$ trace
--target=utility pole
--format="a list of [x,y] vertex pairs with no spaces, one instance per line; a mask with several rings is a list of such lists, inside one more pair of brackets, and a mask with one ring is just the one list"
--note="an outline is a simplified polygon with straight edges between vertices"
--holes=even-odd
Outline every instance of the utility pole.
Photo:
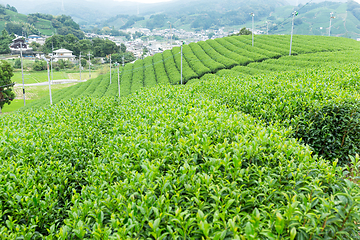
[[166,22],[170,24],[170,36],[171,42],[170,43],[172,47],[172,31],[171,22],[170,21]]
[[20,42],[20,49],[21,65],[22,78],[23,88],[23,93],[24,107],[26,104],[25,90],[24,83],[24,78],[23,67],[23,63],[22,48],[22,42]]
[[81,80],[81,51],[80,53],[79,62],[80,76],[80,82]]
[[[51,55],[51,80],[53,84],[53,63],[52,65],[53,61],[53,56],[52,56]],[[53,41],[52,43],[52,54],[53,55],[54,49],[53,46]]]
[[52,105],[52,98],[51,87],[50,76],[49,61],[44,57],[42,58],[46,61],[47,65],[48,76],[49,90],[50,101],[50,105]]
[[111,80],[112,75],[111,68],[111,53],[110,56],[110,86],[111,84],[112,80],[111,82],[112,78]]
[[88,55],[89,57],[89,79],[91,79],[91,67],[90,69],[91,64],[90,55],[91,57],[90,51]]
[[332,23],[332,19],[335,19],[334,15],[333,17],[333,12],[331,12],[330,15],[330,23],[329,32],[329,36],[331,36],[331,31]]
[[292,46],[293,33],[294,25],[294,20],[295,16],[299,15],[297,14],[299,13],[295,11],[291,14],[293,15],[292,22],[291,37],[290,43],[290,47],[289,56],[291,56]]
[[123,53],[122,60],[122,65],[124,68],[124,55]]
[[254,15],[255,17],[254,13],[250,13],[250,14],[252,17],[252,46],[254,46]]
[[118,80],[118,96],[120,99],[120,81],[119,70],[120,64],[116,62],[115,65],[116,65],[118,69],[117,68]]
[[182,40],[181,49],[181,81],[180,82],[182,86],[183,82],[182,84],[183,81],[183,46],[185,42],[183,41]]

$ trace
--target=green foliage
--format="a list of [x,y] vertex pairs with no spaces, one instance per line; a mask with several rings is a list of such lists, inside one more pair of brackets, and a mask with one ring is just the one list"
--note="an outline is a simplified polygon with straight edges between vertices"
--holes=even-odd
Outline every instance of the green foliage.
[[21,68],[21,60],[22,59],[18,58],[15,60],[14,67],[14,68],[19,69]]
[[[206,97],[200,83],[179,87],[171,86],[151,88],[121,99],[107,98],[99,99],[85,98],[63,102],[46,109],[18,113],[3,117],[0,126],[0,153],[1,160],[0,171],[2,177],[0,185],[2,220],[0,224],[0,239],[14,239],[22,237],[45,239],[258,239],[345,239],[357,238],[359,224],[359,188],[353,183],[342,178],[343,169],[322,159],[311,156],[311,150],[289,137],[292,132],[288,129],[273,125],[266,126],[250,116],[229,108],[218,100]],[[102,78],[104,88],[96,88],[95,93],[110,87],[108,79]],[[93,82],[76,86],[78,91],[90,88]],[[137,68],[130,71],[124,70],[124,74],[136,73]],[[133,69],[135,64],[129,64],[124,68]]]
[[32,67],[34,71],[40,71],[45,70],[47,69],[47,65],[46,61],[42,60],[35,60],[35,61]]
[[167,25],[168,18],[166,14],[158,14],[150,16],[150,18],[146,23],[146,27],[151,30],[153,30],[155,28],[161,28]]
[[19,12],[17,10],[14,6],[10,6],[8,3],[5,8],[16,13]]
[[238,32],[240,33],[234,34],[238,36],[245,35],[250,35],[253,33],[245,27],[244,27]]
[[[288,56],[288,46],[289,36],[262,36],[258,38],[254,48],[251,45],[251,36],[240,36],[238,37],[229,37],[197,43],[193,43],[183,46],[183,83],[199,78],[208,73],[217,73],[222,76],[229,74],[236,76],[244,76],[270,72],[271,71],[286,71],[313,66],[321,66],[325,63],[341,63],[357,61],[356,57],[360,52],[351,49],[360,49],[360,46],[353,40],[341,38],[333,38],[310,36],[294,36],[293,41],[293,49],[300,53],[306,53],[311,52],[317,54],[305,54],[294,56]],[[155,80],[146,79],[146,74],[142,84],[132,85],[134,81],[134,73],[128,73],[128,71],[133,71],[133,67],[125,67],[122,72],[121,83],[121,97],[139,90],[135,87],[145,87],[154,86],[154,84],[179,84],[180,80],[180,50],[178,47],[162,53],[154,55],[152,61],[147,61],[143,64],[145,73],[148,69],[150,76],[154,76],[151,69],[154,68]],[[122,63],[122,53],[112,55],[112,62]],[[101,40],[94,38],[93,43],[95,46],[94,51],[101,50]],[[102,91],[100,92],[110,97],[110,93],[106,86],[101,86]],[[49,99],[42,99],[36,105],[39,106],[46,106]],[[78,97],[83,95],[92,96],[93,92],[88,92],[85,88],[85,92],[73,96]],[[111,86],[111,92],[117,95],[114,89],[117,86]],[[104,82],[99,80],[90,80],[96,81],[99,86]],[[28,107],[35,106],[35,102],[34,104],[28,104]],[[105,78],[110,76],[105,74],[101,79]],[[133,56],[129,61],[134,60]],[[62,39],[63,35],[58,37]],[[230,70],[231,66],[235,67]]]
[[82,67],[86,67],[87,65],[87,60],[82,58],[81,61],[81,65]]
[[13,21],[9,22],[6,22],[5,25],[5,29],[8,33],[13,34],[21,35],[24,34],[30,35],[33,34],[37,34],[38,32],[38,30],[31,24],[26,22],[22,22]]
[[1,110],[5,104],[10,104],[11,102],[15,97],[15,95],[13,91],[13,83],[11,80],[14,74],[13,75],[13,70],[12,66],[6,61],[2,60],[0,62],[0,112]]
[[65,48],[74,52],[73,54],[78,56],[80,52],[86,53],[90,51],[95,57],[104,57],[107,55],[119,52],[119,49],[115,43],[107,39],[105,40],[97,38],[92,40],[93,41],[83,39],[81,40],[76,36],[72,34],[69,34],[65,36],[59,35],[54,35],[51,37],[46,39],[45,43],[43,47],[43,51],[48,53],[52,52],[52,48],[53,46],[55,51],[56,49]]
[[138,21],[144,20],[146,18],[142,17],[139,17],[134,15],[133,17],[132,15],[124,25],[119,28],[122,29],[127,29],[131,27],[133,25]]
[[[112,61],[113,63],[117,62],[121,64],[122,64],[123,59],[122,59],[124,55],[124,63],[127,63],[135,61],[136,59],[132,52],[125,52],[124,54],[122,53],[116,53],[111,55]],[[107,59],[107,62],[109,62],[109,59]]]
[[8,32],[4,29],[1,34],[0,39],[0,54],[7,54],[11,52],[9,46],[9,45],[12,41],[11,36],[9,36]]
[[348,156],[355,156],[355,154],[360,152],[360,105],[359,101],[351,102],[344,100],[337,102],[331,102],[317,109],[312,109],[303,113],[298,122],[295,129],[294,136],[302,139],[304,143],[309,144],[313,148],[315,152],[327,159],[340,159],[341,163],[346,164],[350,162]]
[[348,163],[348,156],[359,152],[360,148],[359,123],[360,119],[359,104],[358,100],[360,96],[358,92],[360,88],[358,81],[359,75],[358,66],[346,65],[341,67],[313,69],[291,72],[277,73],[245,78],[235,78],[227,77],[225,82],[221,79],[210,80],[214,77],[205,76],[209,81],[203,82],[199,90],[216,99],[221,99],[222,103],[261,119],[268,124],[274,124],[278,122],[282,125],[293,128],[293,136],[312,147],[315,153],[333,162],[337,157],[342,165]]

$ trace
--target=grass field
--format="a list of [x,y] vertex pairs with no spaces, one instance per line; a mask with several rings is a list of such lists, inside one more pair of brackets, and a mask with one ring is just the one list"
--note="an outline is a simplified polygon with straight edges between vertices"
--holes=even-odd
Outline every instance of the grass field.
[[[48,98],[49,100],[49,87],[45,85],[46,86],[40,86],[26,87],[26,104],[30,104],[36,100],[43,98]],[[2,110],[3,113],[7,113],[15,111],[23,107],[24,105],[22,97],[23,97],[22,92],[22,87],[17,87],[14,89],[16,94],[16,99],[12,101],[10,105],[5,105]],[[51,90],[52,88],[52,94],[55,93],[60,90],[75,85],[74,83],[69,83],[71,84],[58,84],[52,85]]]
[[[44,82],[48,81],[48,75],[47,71],[43,71],[33,72],[25,71],[24,74],[24,83],[27,84],[37,83]],[[53,80],[71,79],[78,80],[80,79],[80,74],[78,71],[77,73],[71,72],[70,73],[61,71],[60,72],[54,71],[53,74]],[[21,71],[16,71],[12,79],[15,82],[21,84],[22,82],[22,76]],[[87,81],[89,78],[89,71],[85,71],[81,73],[81,75],[82,80],[86,79]],[[91,74],[91,78],[95,78],[99,75],[99,71],[92,71]]]

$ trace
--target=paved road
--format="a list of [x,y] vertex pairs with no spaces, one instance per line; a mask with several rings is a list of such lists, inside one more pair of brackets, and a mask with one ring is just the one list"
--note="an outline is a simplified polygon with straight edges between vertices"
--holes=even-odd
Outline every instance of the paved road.
[[[87,80],[83,80],[79,81],[81,80],[71,79],[63,79],[61,80],[53,80],[51,84],[53,85],[54,84],[62,84],[75,83],[84,82]],[[47,82],[40,82],[42,83],[25,84],[23,85],[26,86],[42,86],[50,84]],[[17,83],[16,82],[15,87],[19,87],[22,86],[22,83]]]

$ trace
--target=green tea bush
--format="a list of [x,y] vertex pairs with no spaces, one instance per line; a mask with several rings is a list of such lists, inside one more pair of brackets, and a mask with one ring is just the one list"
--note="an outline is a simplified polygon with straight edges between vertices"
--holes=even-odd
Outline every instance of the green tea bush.
[[210,69],[205,66],[194,54],[189,46],[190,45],[184,45],[183,48],[183,56],[186,60],[191,68],[196,72],[197,76],[202,76],[207,73],[211,73]]
[[121,100],[86,98],[63,102],[50,108],[18,113],[2,117],[0,123],[0,157],[2,161],[0,168],[0,239],[12,239],[341,239],[355,239],[358,235],[360,202],[359,189],[355,184],[342,178],[342,168],[311,156],[311,150],[289,136],[293,133],[289,129],[273,125],[265,126],[252,117],[225,106],[222,101],[207,97],[195,84],[188,86],[171,86],[151,88],[141,91]]
[[[236,62],[235,60],[231,59],[231,55],[230,57],[224,56],[220,54],[211,47],[211,45],[209,45],[208,41],[204,42],[201,41],[197,43],[204,51],[209,57],[225,66],[225,68],[231,68],[231,67],[239,65],[241,63]],[[213,41],[212,39],[211,41]]]
[[225,66],[221,63],[218,62],[213,59],[201,48],[199,44],[194,43],[190,43],[189,46],[190,47],[192,51],[203,64],[210,69],[212,73],[216,73],[217,71],[225,68]]
[[[268,36],[264,35],[256,37],[257,44],[253,48],[251,45],[251,36],[227,37],[219,39],[185,45],[183,47],[183,83],[187,83],[190,79],[197,79],[208,73],[215,73],[219,72],[218,75],[225,76],[227,72],[233,74],[237,74],[227,70],[234,66],[232,70],[239,71],[243,74],[248,74],[253,75],[261,72],[276,71],[288,71],[297,68],[307,68],[313,66],[321,66],[325,64],[334,63],[357,62],[356,56],[360,53],[360,44],[353,40],[349,39],[320,37],[321,36],[295,36],[293,46],[295,51],[297,48],[300,52],[304,52],[303,47],[312,54],[303,54],[296,56],[283,56],[288,54],[288,48],[289,36]],[[147,60],[138,60],[136,64],[142,65],[144,71],[138,71],[138,67],[134,67],[133,64],[127,64],[121,72],[121,97],[135,92],[143,87],[153,86],[157,84],[179,84],[180,80],[180,51],[179,46],[161,53],[157,54]],[[111,85],[106,85],[110,82],[109,75],[103,72],[104,76],[100,78],[94,79],[90,82],[71,87],[69,91],[64,89],[54,94],[54,103],[71,98],[77,98],[83,96],[91,96],[98,97],[118,95],[116,81],[113,81]],[[47,97],[27,105],[25,109],[50,105]],[[150,68],[154,67],[154,73]],[[115,70],[112,76],[116,75]]]
[[326,104],[319,109],[312,109],[302,115],[298,121],[294,134],[295,137],[300,138],[306,143],[313,147],[316,153],[318,153],[328,159],[334,159],[347,160],[346,163],[349,163],[347,156],[354,156],[360,153],[360,100],[353,102],[348,102],[344,101],[338,102],[333,102]]
[[154,66],[156,79],[157,83],[162,85],[165,84],[170,84],[168,76],[166,72],[162,56],[161,54],[155,54],[153,57],[153,64]]
[[144,62],[143,60],[139,60],[135,62],[133,68],[133,74],[132,78],[131,91],[129,92],[134,92],[144,87]]
[[180,82],[180,72],[178,68],[176,66],[172,52],[169,50],[167,50],[162,53],[162,54],[164,65],[165,65],[165,69],[169,78],[170,84],[174,84]]
[[[183,56],[182,62],[183,70],[183,78],[184,82],[186,82],[192,79],[197,77],[198,75],[191,67],[188,62],[186,58]],[[181,58],[180,47],[173,47],[171,51],[174,57],[174,60],[176,65],[179,70],[181,70]]]
[[224,46],[221,45],[221,44],[214,40],[208,40],[210,41],[206,41],[215,51],[224,56],[233,60],[238,64],[236,65],[246,65],[253,61],[253,60],[245,56],[237,54],[238,53],[229,50]]
[[156,79],[155,71],[153,63],[153,57],[148,57],[144,59],[144,79],[145,87],[152,87],[156,85],[157,83],[157,77]]
[[204,81],[198,84],[198,90],[205,93],[212,98],[221,100],[223,104],[262,119],[268,124],[279,122],[285,126],[290,126],[294,129],[293,136],[310,145],[317,154],[333,161],[337,158],[343,164],[349,163],[349,156],[359,152],[360,148],[359,133],[359,107],[360,95],[358,91],[360,89],[359,78],[359,67],[355,65],[342,65],[342,66],[313,69],[291,72],[275,73],[244,78],[225,77],[225,80],[209,75],[203,78]]
[[266,56],[250,50],[251,49],[240,48],[235,45],[229,41],[226,41],[232,39],[230,38],[218,38],[214,40],[229,50],[238,54],[242,56],[245,56],[253,60],[254,61],[261,61],[267,59],[267,56]]

